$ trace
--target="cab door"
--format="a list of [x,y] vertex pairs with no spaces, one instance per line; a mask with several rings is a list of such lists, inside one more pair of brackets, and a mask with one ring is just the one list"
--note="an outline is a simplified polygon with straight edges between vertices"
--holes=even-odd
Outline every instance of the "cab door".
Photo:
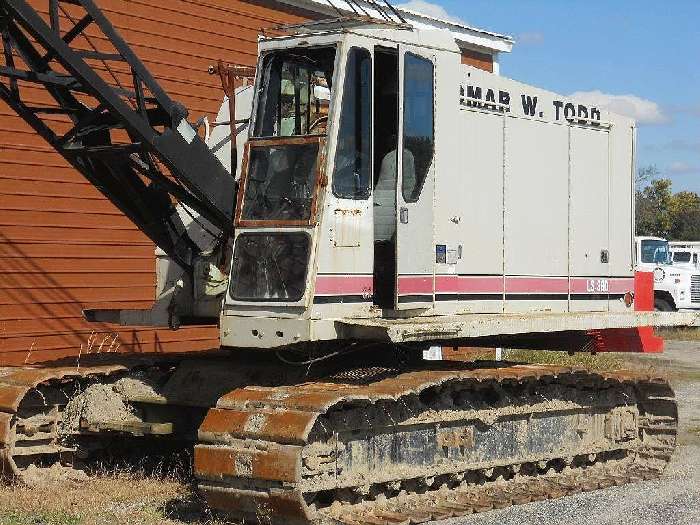
[[400,82],[399,141],[396,227],[397,237],[396,247],[397,275],[395,305],[398,310],[433,307],[434,297],[434,275],[435,259],[445,255],[438,252],[434,244],[433,231],[433,205],[435,169],[435,135],[434,131],[435,113],[435,62],[432,54],[401,47],[399,56]]

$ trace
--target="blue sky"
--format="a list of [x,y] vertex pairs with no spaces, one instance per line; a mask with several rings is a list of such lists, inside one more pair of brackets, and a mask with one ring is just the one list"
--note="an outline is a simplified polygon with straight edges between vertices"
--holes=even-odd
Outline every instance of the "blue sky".
[[446,14],[476,27],[514,36],[516,43],[511,54],[501,54],[501,74],[540,87],[567,95],[582,92],[577,98],[587,97],[600,104],[607,103],[612,110],[632,116],[638,120],[638,167],[655,164],[663,176],[672,179],[674,191],[688,190],[700,193],[700,0],[676,0],[666,3],[648,0],[578,0],[434,0],[430,3],[423,0],[396,0],[397,4],[438,16]]

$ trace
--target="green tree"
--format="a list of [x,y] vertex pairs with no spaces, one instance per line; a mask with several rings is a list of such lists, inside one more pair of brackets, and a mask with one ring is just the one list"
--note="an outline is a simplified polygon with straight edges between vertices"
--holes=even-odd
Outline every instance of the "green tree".
[[672,240],[695,241],[700,239],[700,197],[697,193],[684,191],[673,194],[671,179],[659,179],[660,171],[654,166],[648,166],[639,169],[636,179],[636,234],[662,237]]
[[672,227],[672,218],[671,207],[673,199],[671,188],[672,184],[669,179],[658,179],[659,171],[654,165],[639,169],[636,180],[637,187],[636,194],[636,235],[645,235],[667,237]]
[[671,221],[672,225],[669,234],[670,239],[682,241],[693,241],[700,240],[700,196],[694,192],[683,191],[673,195],[670,207]]

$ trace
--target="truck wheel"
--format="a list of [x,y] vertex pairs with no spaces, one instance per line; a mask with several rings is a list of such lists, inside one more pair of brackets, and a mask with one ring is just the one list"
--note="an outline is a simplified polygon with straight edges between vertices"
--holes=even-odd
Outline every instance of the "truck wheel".
[[672,311],[674,310],[673,306],[666,300],[661,298],[656,297],[654,301],[654,306],[656,311]]

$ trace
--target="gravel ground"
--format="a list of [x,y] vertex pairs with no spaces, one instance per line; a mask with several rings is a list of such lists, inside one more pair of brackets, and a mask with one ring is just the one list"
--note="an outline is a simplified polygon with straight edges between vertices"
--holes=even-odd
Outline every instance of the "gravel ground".
[[669,466],[660,480],[617,487],[555,500],[539,502],[476,515],[433,523],[432,525],[570,525],[575,524],[588,525],[628,525],[637,524],[700,525],[700,342],[667,341],[665,353],[660,356],[636,356],[642,366],[649,366],[668,373],[675,389],[680,413],[679,445]]

